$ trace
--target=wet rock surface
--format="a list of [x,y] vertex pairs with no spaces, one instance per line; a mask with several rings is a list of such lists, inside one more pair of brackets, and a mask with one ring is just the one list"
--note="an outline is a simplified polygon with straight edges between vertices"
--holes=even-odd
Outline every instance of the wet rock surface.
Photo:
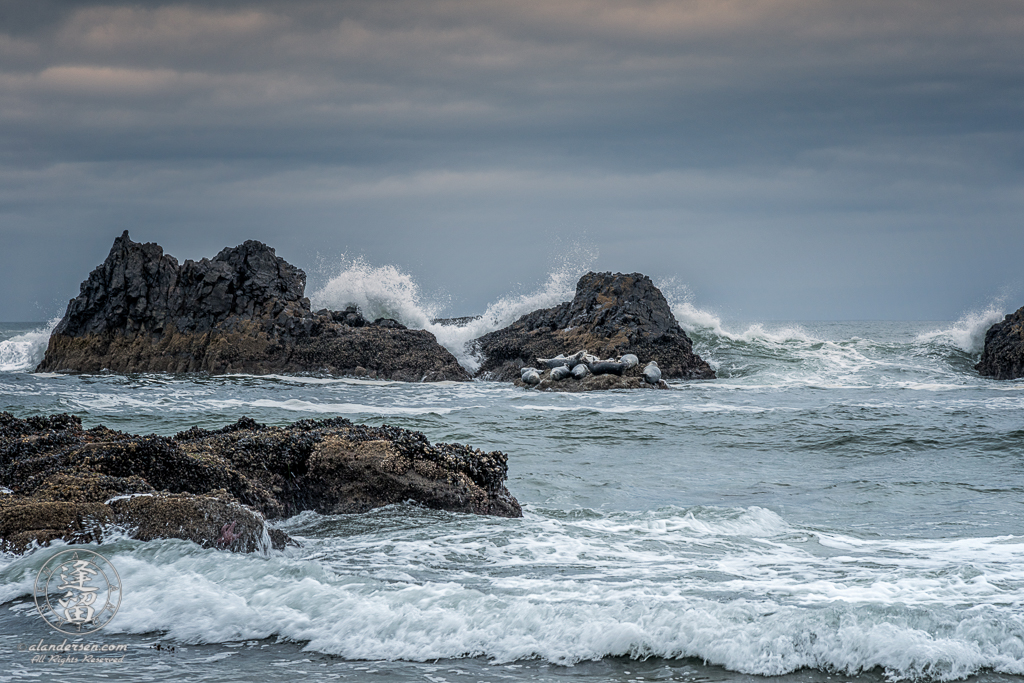
[[[647,276],[637,273],[627,274],[590,272],[579,280],[573,300],[552,308],[535,311],[522,317],[510,326],[485,335],[474,341],[475,350],[485,358],[478,372],[477,377],[505,381],[519,381],[520,368],[537,364],[537,359],[571,354],[581,349],[601,358],[618,358],[625,354],[635,354],[642,364],[656,360],[665,379],[710,379],[715,377],[714,370],[692,350],[692,342],[676,320],[664,296]],[[623,373],[623,379],[642,378],[642,368],[634,367]]]
[[435,509],[510,517],[522,516],[518,501],[506,490],[507,458],[502,452],[484,452],[459,444],[431,444],[422,434],[390,426],[368,427],[340,418],[320,421],[304,420],[285,427],[267,427],[247,418],[215,431],[193,428],[172,437],[132,435],[102,427],[82,430],[80,418],[65,414],[21,420],[8,413],[0,414],[0,546],[16,552],[60,538],[68,542],[98,541],[113,523],[139,539],[182,538],[206,546],[247,552],[271,546],[282,547],[289,539],[279,531],[265,529],[264,519],[283,518],[309,509],[324,514],[354,513],[411,500]]
[[983,352],[979,363],[974,366],[981,375],[1001,379],[1013,379],[1024,377],[1024,306],[1015,312],[1005,316],[1004,320],[993,325],[986,333]]
[[39,371],[95,372],[248,373],[323,373],[405,381],[469,380],[468,374],[428,331],[408,329],[392,319],[366,320],[353,306],[344,311],[312,310],[304,295],[305,273],[277,256],[272,248],[254,240],[222,251],[214,258],[180,264],[154,243],[133,243],[126,232],[115,240],[107,259],[90,274],[53,333]]

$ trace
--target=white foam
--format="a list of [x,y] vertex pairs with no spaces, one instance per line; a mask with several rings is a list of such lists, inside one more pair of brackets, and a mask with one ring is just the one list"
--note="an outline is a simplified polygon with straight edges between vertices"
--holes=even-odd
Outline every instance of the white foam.
[[44,326],[0,342],[0,372],[31,372],[43,359],[50,335],[55,326],[60,322],[61,318],[59,317],[51,320]]
[[970,354],[980,354],[984,345],[985,334],[992,325],[1002,320],[1005,312],[1005,300],[999,297],[982,310],[976,310],[967,312],[948,328],[943,328],[918,335],[916,342],[924,344],[932,344],[936,343],[952,346]]
[[[225,643],[274,637],[305,643],[307,649],[353,659],[422,661],[475,655],[503,663],[535,657],[563,665],[607,656],[697,658],[748,674],[779,675],[807,667],[853,675],[880,666],[889,679],[955,680],[987,669],[1014,674],[1024,673],[1020,635],[1024,630],[1024,539],[1012,536],[933,540],[860,538],[798,528],[768,509],[700,508],[604,514],[590,510],[572,514],[528,509],[523,520],[465,520],[458,516],[429,524],[369,525],[365,532],[305,538],[306,560],[282,552],[256,557],[203,549],[184,541],[133,542],[122,539],[99,547],[121,575],[125,597],[106,633],[163,633],[187,643]],[[0,563],[0,602],[30,596],[34,574],[50,549]],[[305,513],[284,525],[297,536],[305,526],[348,521]]]
[[351,260],[342,258],[337,275],[331,277],[325,285],[309,296],[315,309],[324,307],[339,311],[350,305],[356,305],[364,317],[371,320],[381,317],[393,318],[410,328],[427,330],[470,371],[475,371],[481,362],[467,348],[467,342],[506,326],[521,316],[538,309],[551,307],[572,298],[578,278],[588,270],[597,254],[578,246],[567,250],[565,258],[549,274],[545,282],[529,293],[507,295],[490,304],[481,316],[462,325],[432,324],[431,320],[439,317],[444,305],[425,296],[413,278],[393,266],[372,266],[362,258]]

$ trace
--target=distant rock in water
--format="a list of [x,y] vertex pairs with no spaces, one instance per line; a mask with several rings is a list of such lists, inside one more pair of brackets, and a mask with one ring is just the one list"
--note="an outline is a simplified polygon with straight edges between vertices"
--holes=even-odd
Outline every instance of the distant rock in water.
[[981,375],[1001,379],[1012,379],[1024,377],[1024,306],[1012,314],[1006,315],[1004,320],[993,325],[986,333],[982,356],[975,368]]
[[264,519],[288,517],[309,509],[324,514],[356,513],[411,500],[433,509],[520,518],[521,506],[505,487],[507,456],[497,451],[487,453],[458,444],[430,444],[422,434],[388,426],[368,427],[340,418],[320,421],[304,420],[285,427],[267,427],[247,418],[216,431],[194,428],[171,437],[134,435],[99,427],[83,431],[79,417],[65,414],[21,419],[0,411],[0,550],[22,552],[34,542],[43,545],[59,538],[69,543],[99,541],[110,525],[120,526],[137,539],[180,538],[206,546],[245,552],[284,546],[289,540],[283,532],[265,529]]
[[[476,376],[512,382],[520,379],[520,367],[535,365],[538,358],[551,358],[561,354],[568,355],[583,349],[600,358],[620,357],[625,354],[634,354],[644,363],[656,360],[665,379],[710,379],[716,376],[711,367],[692,350],[692,342],[676,320],[665,297],[647,276],[641,274],[599,273],[589,272],[579,280],[573,300],[548,309],[538,310],[521,317],[511,325],[483,336],[473,342],[475,350],[485,358]],[[624,372],[625,377],[642,377],[642,368],[634,365]]]
[[277,256],[272,248],[254,240],[222,251],[214,258],[179,263],[156,244],[132,242],[126,230],[114,243],[107,260],[91,273],[51,336],[40,371],[100,372],[242,373],[317,372],[408,381],[469,380],[469,375],[427,330],[409,330],[394,320],[365,321],[354,307],[339,312],[324,309],[313,313],[304,295],[305,273]]

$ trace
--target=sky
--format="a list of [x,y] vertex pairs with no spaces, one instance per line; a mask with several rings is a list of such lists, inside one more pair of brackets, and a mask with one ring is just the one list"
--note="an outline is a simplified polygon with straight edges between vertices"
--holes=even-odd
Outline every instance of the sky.
[[0,1],[0,321],[36,321],[59,315],[123,229],[137,241],[156,242],[178,259],[198,259],[253,238],[309,273],[309,289],[323,283],[346,258],[395,266],[415,279],[425,296],[450,301],[446,315],[473,315],[504,294],[535,288],[562,264],[676,279],[701,307],[740,320],[951,319],[1000,299],[1010,311],[1024,302],[1024,5],[1018,0],[414,0],[161,3]]

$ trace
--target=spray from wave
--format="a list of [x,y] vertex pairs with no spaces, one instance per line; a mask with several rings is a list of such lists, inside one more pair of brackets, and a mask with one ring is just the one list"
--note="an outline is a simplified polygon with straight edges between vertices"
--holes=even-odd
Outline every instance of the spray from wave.
[[582,274],[588,272],[598,253],[578,244],[566,250],[560,261],[556,263],[543,283],[532,291],[507,295],[489,304],[482,315],[467,320],[451,321],[439,320],[441,314],[450,304],[450,297],[426,296],[411,276],[392,265],[374,266],[361,257],[353,260],[342,258],[334,276],[330,277],[325,285],[311,294],[310,298],[314,309],[323,307],[338,311],[354,304],[366,319],[393,318],[410,328],[427,330],[437,338],[438,342],[452,353],[463,367],[472,372],[479,368],[480,362],[468,347],[468,342],[490,332],[506,326],[525,314],[538,309],[551,307],[573,298],[576,284]]
[[748,325],[742,332],[733,332],[726,330],[720,317],[713,312],[699,308],[694,303],[694,295],[687,285],[677,281],[674,276],[656,283],[666,297],[673,313],[682,328],[690,334],[699,338],[710,337],[736,342],[758,342],[779,343],[796,341],[814,343],[820,341],[807,333],[804,329],[797,325],[790,325],[772,330],[767,329],[761,322]]
[[0,372],[31,372],[43,359],[49,338],[53,330],[60,321],[62,317],[55,317],[44,326],[0,342]]
[[960,317],[951,327],[936,330],[919,335],[916,341],[923,344],[936,344],[955,347],[966,353],[973,355],[980,354],[983,349],[986,332],[994,324],[1002,320],[1005,312],[1005,297],[999,297],[982,310],[969,311]]

